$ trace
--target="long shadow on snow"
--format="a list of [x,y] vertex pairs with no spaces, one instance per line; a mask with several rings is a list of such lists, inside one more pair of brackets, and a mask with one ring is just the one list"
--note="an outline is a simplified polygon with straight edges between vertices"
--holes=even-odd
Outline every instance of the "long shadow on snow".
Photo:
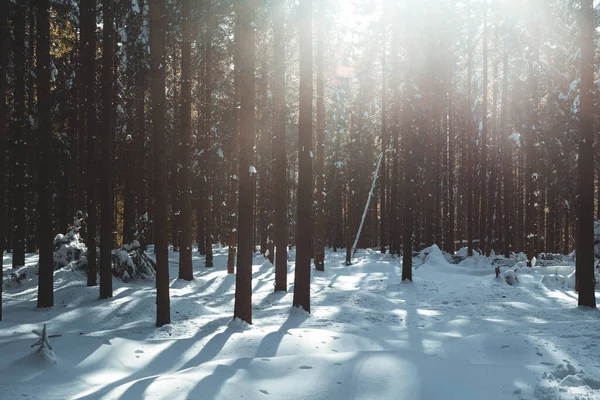
[[[77,396],[76,399],[88,399],[90,400],[100,398],[116,388],[126,383],[139,380],[141,383],[137,384],[135,390],[141,393],[151,384],[154,379],[162,374],[175,372],[191,366],[192,360],[188,361],[184,366],[179,367],[177,363],[180,359],[181,355],[193,345],[202,339],[208,336],[232,319],[229,317],[225,317],[212,321],[204,327],[209,329],[200,330],[197,335],[191,338],[172,341],[171,345],[155,357],[146,367],[131,374],[126,377],[113,382],[91,393],[84,396]],[[222,348],[231,335],[237,331],[234,329],[228,328],[227,330],[214,336],[203,347],[199,354],[192,359],[199,363],[208,361],[215,357]],[[142,396],[132,398],[142,398]],[[144,385],[143,391],[141,385]],[[123,398],[129,398],[124,395]]]

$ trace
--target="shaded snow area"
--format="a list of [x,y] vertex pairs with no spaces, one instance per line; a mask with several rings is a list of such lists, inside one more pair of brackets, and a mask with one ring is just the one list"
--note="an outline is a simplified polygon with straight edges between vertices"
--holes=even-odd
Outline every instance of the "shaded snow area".
[[[524,267],[519,259],[494,261],[480,255],[451,265],[452,256],[442,254],[435,246],[414,258],[414,282],[401,282],[401,260],[367,250],[357,252],[354,266],[344,267],[345,252],[326,253],[326,272],[312,271],[312,315],[291,307],[293,292],[293,261],[289,272],[290,293],[273,293],[274,267],[256,254],[253,269],[253,326],[232,322],[235,276],[226,274],[227,248],[215,249],[214,269],[205,270],[203,257],[194,252],[195,280],[190,282],[171,280],[172,324],[159,329],[155,328],[155,294],[153,280],[114,281],[114,298],[98,301],[98,287],[87,288],[84,273],[76,270],[55,271],[55,308],[44,310],[36,309],[37,276],[33,274],[5,289],[4,321],[0,323],[0,399],[312,399],[358,399],[589,400],[600,400],[600,311],[577,308],[577,296],[567,283],[575,265],[568,260],[560,265]],[[31,331],[40,330],[46,323],[53,354],[43,354],[30,347],[39,337]],[[178,253],[170,253],[170,275],[177,277]],[[11,264],[10,255],[3,256],[6,271]],[[497,279],[493,269],[500,264],[502,275]],[[28,265],[37,261],[34,255],[27,256]]]

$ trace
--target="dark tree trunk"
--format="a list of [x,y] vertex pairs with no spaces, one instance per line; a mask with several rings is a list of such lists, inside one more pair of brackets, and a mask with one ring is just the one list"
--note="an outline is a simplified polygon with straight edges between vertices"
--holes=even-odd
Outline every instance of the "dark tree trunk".
[[386,191],[388,183],[388,174],[386,166],[387,160],[388,131],[387,120],[387,84],[386,61],[386,54],[385,37],[382,43],[382,82],[381,105],[381,151],[382,155],[380,175],[379,185],[380,193],[380,252],[385,255],[386,251],[387,239],[387,228],[386,221],[387,215],[386,210],[387,206],[386,197]]
[[237,230],[238,214],[238,178],[237,173],[239,172],[238,161],[240,149],[239,144],[240,130],[241,96],[240,55],[240,6],[238,2],[234,6],[235,19],[234,36],[234,84],[234,92],[232,106],[233,106],[232,119],[231,158],[230,163],[232,167],[229,178],[230,192],[228,208],[229,210],[229,230],[227,271],[231,274],[235,272],[235,262],[237,238],[238,234]]
[[112,0],[103,0],[103,42],[102,93],[103,100],[102,109],[102,118],[104,129],[101,140],[100,177],[99,189],[100,197],[100,213],[101,217],[100,226],[100,299],[112,297],[112,266],[111,253],[113,246],[112,230],[113,226],[113,199],[111,147],[113,138],[114,117],[113,108],[114,82],[113,59],[115,40],[114,12]]
[[212,152],[212,138],[213,134],[212,129],[213,122],[212,117],[212,95],[213,51],[212,47],[213,25],[213,18],[210,1],[205,2],[205,8],[207,15],[207,27],[205,33],[205,56],[206,60],[205,67],[205,74],[203,79],[204,87],[204,109],[203,109],[205,132],[204,155],[205,177],[204,182],[205,194],[205,248],[206,252],[205,261],[205,267],[209,268],[213,266],[213,253],[212,249],[213,239],[213,190],[214,178],[212,170],[212,163],[213,159]]
[[594,229],[593,225],[594,205],[594,163],[593,156],[594,134],[594,99],[593,95],[594,77],[594,14],[592,0],[582,0],[580,14],[581,66],[580,125],[580,133],[578,165],[578,191],[579,195],[578,208],[578,223],[576,269],[576,274],[579,288],[578,305],[596,308],[594,269]]
[[[147,160],[150,149],[146,147],[148,140],[146,132],[145,117],[145,92],[147,83],[146,48],[146,43],[136,43],[136,55],[138,59],[135,84],[135,134],[134,138],[136,155],[135,156],[136,163],[135,167],[136,203],[136,212],[137,218],[144,218],[149,206],[147,197],[147,189],[148,181],[146,177]],[[143,12],[144,8],[144,0],[137,0],[140,8],[141,12],[137,14],[135,22],[137,29],[142,29],[144,22]],[[141,243],[143,249],[147,243]]]
[[96,116],[95,84],[96,78],[95,66],[96,40],[95,34],[96,20],[96,0],[82,0],[81,18],[82,52],[83,64],[85,73],[83,77],[85,97],[83,106],[85,110],[85,134],[87,143],[86,154],[87,166],[85,170],[84,180],[86,181],[87,201],[87,225],[86,229],[87,235],[88,259],[87,286],[95,286],[97,282],[97,239],[96,224],[97,220],[96,197],[97,178],[96,165],[97,158],[96,153],[96,129],[97,125]]
[[[5,154],[6,132],[7,113],[6,98],[6,90],[7,88],[6,81],[8,62],[8,46],[9,34],[7,16],[8,18],[8,2],[2,1],[0,4],[0,208],[0,252],[4,252],[5,226],[5,222],[4,211],[6,202],[5,181]],[[2,319],[2,291],[0,288],[0,322]],[[3,282],[3,268],[0,268],[0,282]]]
[[155,324],[159,327],[170,323],[169,273],[168,260],[168,247],[167,214],[168,205],[167,194],[167,167],[165,125],[166,110],[165,105],[165,27],[166,23],[165,18],[166,9],[164,0],[155,0],[150,3],[150,49],[152,113],[153,127],[155,173],[154,186],[155,205],[154,234],[156,260],[157,318]]
[[255,17],[255,2],[251,0],[245,0],[239,7],[240,12],[236,22],[239,22],[240,78],[240,105],[241,109],[240,122],[240,135],[239,172],[239,186],[238,229],[239,245],[237,257],[237,267],[234,312],[234,318],[238,318],[248,323],[252,323],[252,273],[253,225],[256,174],[251,170],[254,160],[255,99],[255,30],[252,25]]
[[317,40],[316,69],[317,80],[316,129],[316,178],[314,223],[314,264],[316,269],[320,271],[324,271],[325,245],[325,225],[326,221],[325,206],[325,172],[324,168],[325,110],[324,100],[325,90],[324,67],[324,40],[325,18],[324,0],[318,0],[317,19],[316,18]]
[[180,163],[181,167],[179,172],[180,176],[178,181],[180,186],[179,192],[180,210],[182,217],[180,221],[181,230],[179,238],[180,251],[179,258],[179,279],[183,279],[188,281],[193,280],[192,251],[192,221],[190,217],[192,212],[191,203],[191,171],[190,158],[191,136],[191,95],[192,61],[191,46],[193,38],[193,0],[182,0],[182,33],[183,39],[182,43],[181,68],[181,128],[179,144]]
[[538,173],[534,171],[534,164],[540,164],[536,149],[537,136],[536,125],[539,125],[537,121],[537,85],[538,85],[536,68],[539,61],[539,43],[538,45],[539,28],[538,24],[534,22],[530,29],[532,33],[532,51],[531,60],[529,64],[529,77],[530,107],[528,128],[525,140],[526,161],[525,172],[526,201],[525,208],[525,238],[527,245],[527,259],[530,263],[536,252],[536,242],[538,239],[538,214],[537,207],[539,200],[537,196],[538,191]]
[[504,254],[508,259],[511,251],[513,227],[512,226],[514,218],[512,214],[512,201],[513,197],[512,178],[512,153],[509,138],[509,132],[507,124],[508,116],[508,77],[510,41],[509,36],[509,32],[507,29],[505,47],[503,57],[503,76],[502,99],[499,132],[501,136],[503,166],[502,170],[504,195],[503,200],[504,243]]
[[488,70],[487,21],[487,15],[488,11],[486,2],[483,2],[483,9],[483,75],[482,98],[482,109],[481,150],[480,183],[479,226],[479,247],[483,254],[486,254],[486,250],[487,242],[486,238],[488,230],[486,225],[492,221],[487,221],[488,209],[487,187],[488,165],[487,159],[488,135],[488,120],[487,116],[488,88]]
[[467,79],[467,91],[468,107],[466,112],[468,120],[467,125],[467,166],[466,170],[467,178],[467,237],[468,255],[473,256],[473,226],[474,222],[473,213],[474,182],[473,153],[474,142],[473,133],[473,117],[471,109],[473,103],[471,90],[472,82],[472,55],[471,32],[471,19],[470,15],[471,11],[470,0],[467,0],[467,18],[468,22],[467,35],[468,62]]
[[312,61],[312,0],[304,0],[299,6],[300,49],[299,54],[300,59],[299,88],[299,121],[298,154],[299,159],[297,203],[296,238],[297,243],[294,293],[293,306],[303,308],[306,312],[310,312],[310,276],[312,216],[312,141],[312,99],[313,93],[312,74],[313,70]]
[[37,67],[37,77],[38,117],[39,173],[38,177],[40,182],[38,196],[39,223],[38,230],[39,256],[39,279],[37,307],[52,307],[54,303],[53,292],[53,234],[52,185],[51,173],[53,169],[52,154],[52,134],[50,84],[50,35],[49,0],[39,0],[37,4],[37,33],[38,41],[36,49]]
[[[13,227],[12,244],[13,256],[12,263],[13,267],[25,265],[25,238],[26,232],[25,195],[25,173],[27,156],[25,102],[25,73],[20,73],[16,71],[15,75],[14,96],[14,114],[13,119],[15,124],[14,137],[12,141],[11,160],[13,174],[11,192],[13,199]],[[27,6],[25,1],[16,3],[14,17],[14,56],[15,68],[25,68],[25,56],[26,52],[25,43],[25,18]]]
[[448,200],[448,222],[446,232],[447,242],[446,251],[453,253],[455,248],[455,198],[454,194],[455,186],[455,140],[456,136],[454,118],[454,100],[452,84],[450,82],[450,88],[448,96],[448,163],[447,167],[448,181]]

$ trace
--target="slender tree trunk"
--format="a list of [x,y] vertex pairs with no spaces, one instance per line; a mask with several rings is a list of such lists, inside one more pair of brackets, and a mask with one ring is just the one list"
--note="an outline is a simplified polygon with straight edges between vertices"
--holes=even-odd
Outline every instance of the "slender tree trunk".
[[209,268],[213,266],[213,253],[212,249],[213,241],[213,190],[214,178],[212,169],[213,159],[212,141],[213,133],[212,106],[213,58],[213,21],[214,17],[211,8],[212,6],[211,1],[206,1],[205,6],[207,18],[205,34],[205,54],[206,60],[204,81],[204,99],[205,137],[204,150],[205,164],[205,186],[205,248],[206,252],[205,261],[205,267]]
[[448,206],[449,210],[448,221],[447,234],[448,245],[446,251],[453,253],[455,248],[455,198],[454,194],[455,188],[455,157],[454,153],[455,149],[455,140],[456,136],[454,120],[454,100],[452,82],[450,82],[450,86],[448,98],[448,176]]
[[86,158],[87,164],[84,177],[86,182],[87,200],[87,237],[88,257],[87,286],[95,286],[97,282],[97,239],[96,224],[97,220],[96,197],[97,180],[96,165],[97,158],[96,153],[96,102],[95,98],[96,86],[96,60],[96,40],[95,36],[96,18],[96,0],[82,0],[81,31],[83,47],[81,55],[83,59],[84,71],[85,100],[83,106],[85,110],[85,133],[87,145],[86,152]]
[[537,206],[539,201],[537,197],[538,189],[538,174],[534,169],[534,165],[540,162],[536,151],[537,133],[536,129],[537,119],[537,74],[536,70],[539,59],[539,46],[538,41],[539,31],[539,27],[538,23],[534,22],[531,28],[532,34],[532,58],[529,64],[529,90],[531,98],[529,119],[527,135],[525,139],[526,153],[525,179],[526,193],[525,218],[525,235],[527,246],[527,255],[528,263],[530,263],[536,252],[536,242],[538,239],[538,226],[537,222],[538,216]]
[[594,98],[593,94],[594,78],[594,36],[595,30],[593,4],[593,0],[582,0],[580,14],[581,66],[580,125],[580,135],[578,165],[578,191],[579,195],[578,208],[578,232],[576,266],[576,275],[579,286],[578,305],[596,308],[594,269],[594,231],[593,226],[594,204],[594,162],[593,157],[594,135]]
[[504,255],[508,258],[511,252],[512,236],[513,229],[512,225],[514,218],[512,214],[512,201],[513,197],[512,178],[512,153],[509,138],[509,133],[507,124],[508,116],[508,75],[510,42],[508,29],[507,29],[503,59],[503,76],[502,99],[499,131],[501,136],[503,165],[502,169],[504,194],[503,199],[504,244]]
[[[0,4],[0,207],[0,253],[4,252],[5,228],[5,215],[4,211],[6,202],[5,181],[5,154],[7,112],[6,96],[7,86],[6,78],[8,71],[8,50],[9,34],[7,16],[8,18],[8,2],[2,1]],[[2,321],[2,291],[0,288],[0,321]],[[0,282],[3,282],[3,268],[0,268]]]
[[167,169],[165,125],[166,110],[165,105],[165,38],[165,0],[154,0],[150,3],[150,44],[152,113],[153,127],[155,172],[154,187],[155,205],[154,236],[156,260],[157,318],[155,324],[159,327],[170,323],[169,273],[168,262],[167,199]]
[[388,174],[386,166],[387,159],[388,133],[389,132],[387,124],[387,90],[386,55],[385,36],[382,42],[382,76],[381,113],[381,148],[382,156],[379,187],[380,191],[380,252],[385,255],[386,251],[387,239],[387,228],[386,221],[387,215],[386,210],[387,206],[386,197],[386,191],[388,184]]
[[240,76],[240,6],[238,2],[234,6],[235,19],[234,38],[234,88],[232,119],[231,158],[232,169],[229,178],[230,189],[229,204],[229,238],[227,270],[231,274],[235,272],[235,263],[237,236],[238,236],[237,227],[238,217],[237,213],[238,209],[238,179],[237,172],[239,172],[238,168],[240,127],[240,115],[241,109],[240,105],[241,99]]
[[[12,148],[10,152],[13,176],[11,193],[13,197],[13,225],[12,246],[13,252],[12,267],[25,266],[25,237],[26,233],[25,194],[25,178],[27,145],[26,141],[25,90],[25,73],[15,73],[14,98],[14,114],[15,128]],[[22,1],[15,4],[14,23],[14,56],[15,68],[24,68],[26,50],[25,46],[26,2]]]
[[182,0],[182,38],[181,91],[181,128],[179,144],[180,161],[181,165],[179,182],[180,186],[179,194],[181,218],[180,224],[181,228],[179,240],[180,249],[179,260],[179,279],[183,279],[188,281],[193,280],[192,253],[192,244],[191,171],[190,158],[191,136],[191,97],[192,61],[191,46],[193,38],[193,0]]
[[50,86],[50,35],[49,0],[39,0],[37,4],[37,11],[38,43],[36,48],[37,68],[38,123],[38,139],[40,160],[38,177],[40,182],[38,195],[39,223],[38,227],[39,259],[39,279],[37,307],[52,307],[54,303],[53,292],[53,234],[52,185],[51,181],[52,161],[52,132]]
[[312,98],[313,94],[312,73],[312,0],[303,0],[299,6],[300,50],[299,121],[298,154],[299,160],[297,206],[296,237],[297,246],[293,306],[303,308],[306,312],[310,312],[310,277],[312,206],[312,131],[313,127],[312,116]]
[[468,120],[467,125],[467,186],[467,237],[468,255],[473,256],[473,226],[474,222],[473,215],[474,211],[473,208],[474,186],[473,181],[474,177],[473,158],[474,143],[473,136],[473,115],[471,109],[473,104],[471,91],[472,73],[472,59],[471,28],[471,1],[467,0],[467,47],[468,51],[467,90],[467,97],[468,101],[467,116]]
[[274,291],[287,291],[287,275],[288,271],[287,260],[287,248],[289,240],[288,196],[286,146],[286,125],[285,72],[285,1],[280,0],[276,3],[273,13],[273,38],[274,42],[273,57],[272,87],[273,99],[273,155],[272,159],[273,183],[272,187],[275,205],[275,286]]
[[113,220],[113,193],[111,169],[111,144],[113,137],[113,128],[114,124],[113,109],[114,78],[113,67],[113,58],[115,34],[114,15],[112,0],[103,0],[103,44],[102,95],[103,99],[102,110],[102,118],[104,129],[101,140],[100,177],[100,213],[101,217],[100,236],[100,299],[112,297],[112,266],[111,253],[113,246],[112,230]]
[[325,143],[325,107],[324,102],[325,90],[324,67],[324,54],[325,4],[324,0],[318,0],[316,16],[317,43],[316,66],[317,83],[316,126],[316,182],[314,219],[315,223],[314,227],[315,231],[314,240],[314,264],[316,269],[323,272],[325,268],[324,262],[325,254],[325,225],[326,221],[325,206],[325,178],[324,161],[325,157],[324,153]]
[[253,25],[257,6],[253,0],[244,0],[239,8],[239,16],[235,22],[239,22],[239,37],[240,63],[240,105],[241,109],[240,120],[240,147],[239,162],[239,192],[238,223],[239,245],[237,257],[237,267],[234,312],[234,318],[238,318],[248,323],[252,323],[252,260],[253,238],[253,223],[256,175],[253,169],[254,158],[255,126],[255,30]]
[[483,76],[482,99],[482,112],[481,148],[480,187],[479,238],[479,247],[483,254],[486,254],[486,235],[488,231],[487,224],[492,222],[487,220],[488,208],[487,199],[487,187],[488,165],[487,161],[488,131],[487,104],[488,106],[488,52],[487,39],[488,41],[487,15],[488,11],[487,6],[487,0],[483,4]]

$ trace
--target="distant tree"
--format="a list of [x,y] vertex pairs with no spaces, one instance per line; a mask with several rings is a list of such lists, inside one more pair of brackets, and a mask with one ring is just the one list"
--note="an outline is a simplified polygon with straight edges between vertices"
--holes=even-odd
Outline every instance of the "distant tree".
[[165,0],[154,0],[150,3],[150,59],[152,112],[155,172],[154,185],[155,206],[154,231],[156,262],[157,314],[156,325],[159,327],[170,323],[169,272],[168,260],[167,203],[167,170],[165,124],[166,111],[165,106],[165,28],[166,24],[165,17],[166,7]]
[[288,196],[286,148],[286,121],[285,76],[285,0],[278,0],[273,11],[273,38],[274,42],[273,57],[272,87],[274,116],[273,129],[273,155],[272,159],[273,183],[273,194],[275,205],[275,291],[287,291],[287,254],[289,221],[287,208]]
[[580,124],[579,152],[578,163],[578,190],[579,194],[578,211],[578,221],[576,271],[579,290],[578,305],[596,308],[594,272],[594,229],[593,225],[594,205],[594,162],[593,158],[594,132],[594,37],[595,30],[593,0],[582,0],[581,4],[579,25],[580,31],[581,64]]
[[255,115],[255,31],[254,25],[256,9],[255,0],[245,0],[238,6],[239,15],[235,21],[240,24],[239,31],[239,36],[240,101],[240,136],[239,171],[238,240],[237,267],[234,312],[234,318],[238,318],[248,323],[252,323],[252,262],[254,201],[256,173],[254,165]]
[[38,125],[38,153],[40,157],[38,177],[39,181],[38,203],[39,215],[38,239],[39,249],[39,279],[37,307],[53,307],[53,239],[52,182],[51,170],[53,172],[52,153],[52,131],[50,87],[51,76],[50,61],[50,7],[49,0],[38,0],[37,5],[37,45],[36,49],[37,67]]

